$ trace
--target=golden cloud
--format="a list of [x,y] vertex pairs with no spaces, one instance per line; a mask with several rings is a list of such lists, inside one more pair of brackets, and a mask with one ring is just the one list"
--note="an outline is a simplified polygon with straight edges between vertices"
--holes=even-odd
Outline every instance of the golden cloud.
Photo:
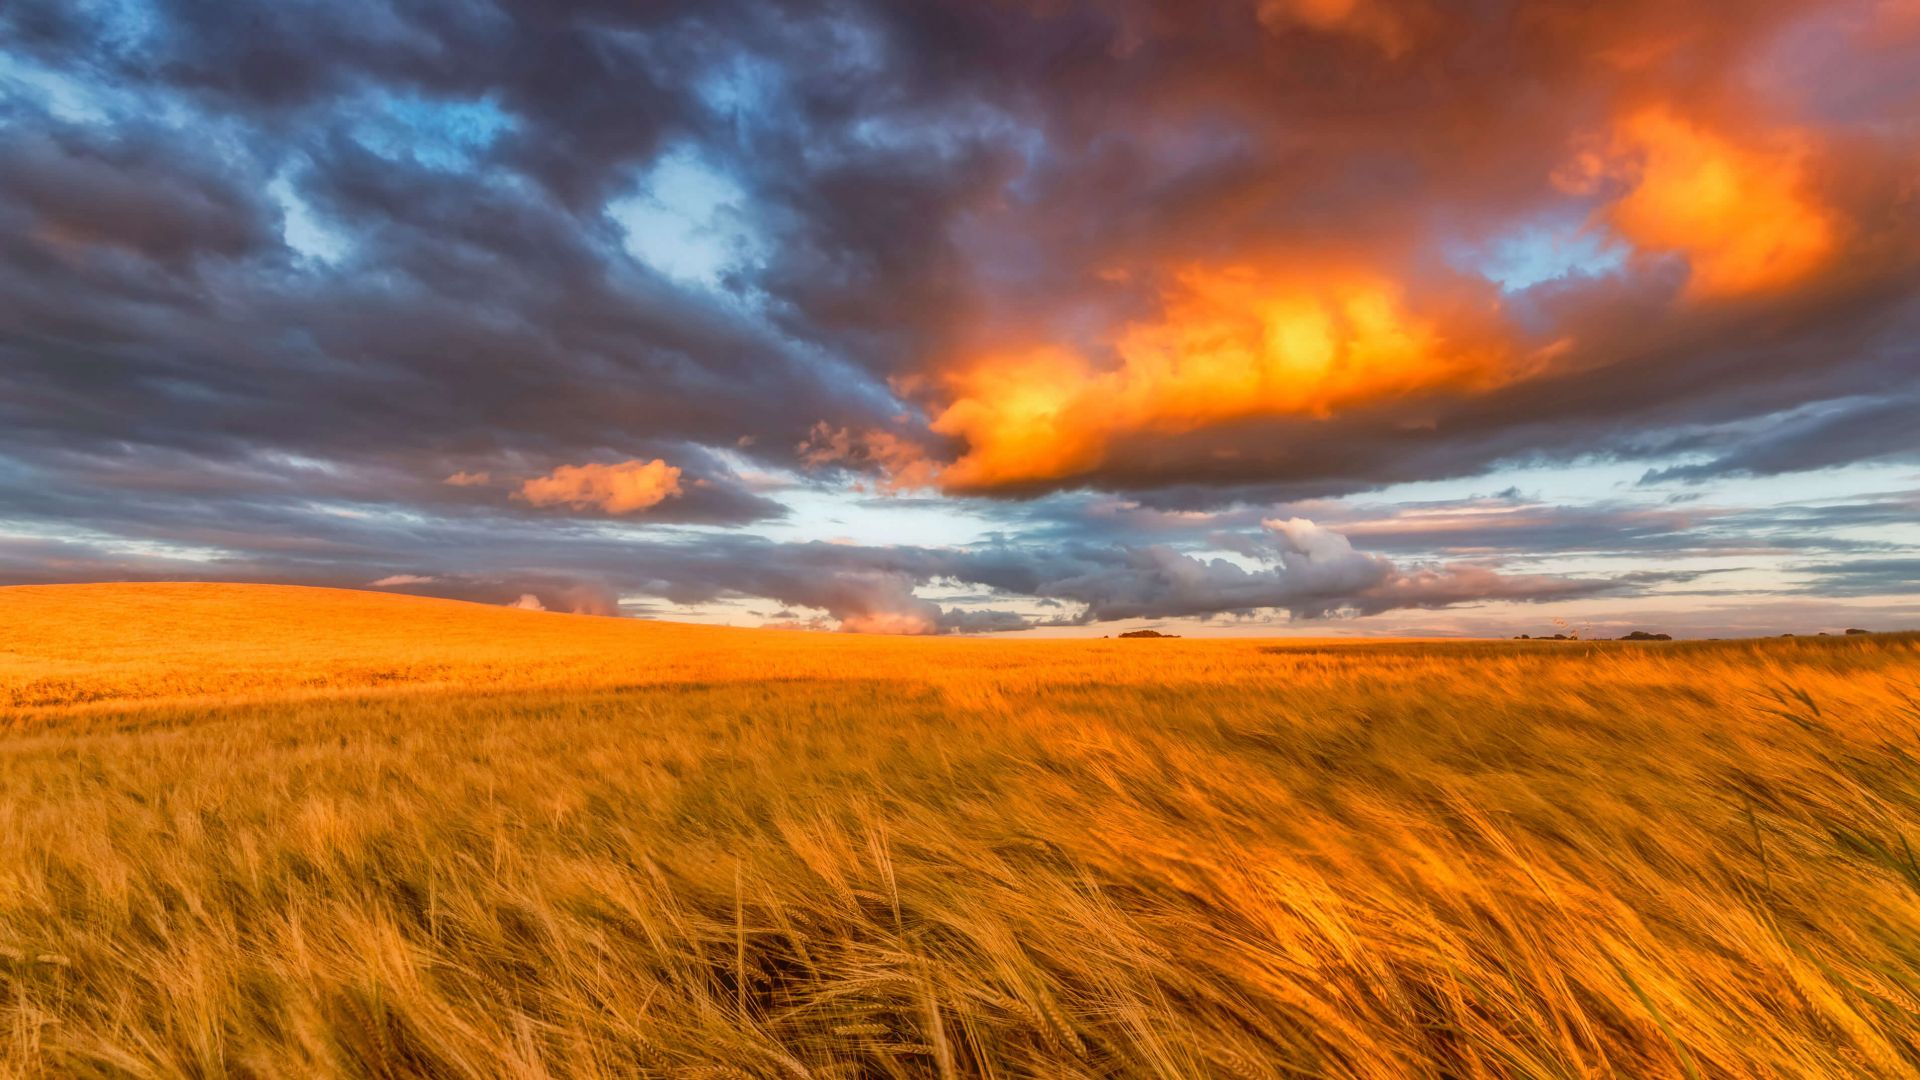
[[632,513],[652,508],[668,498],[680,496],[682,470],[659,459],[644,462],[637,459],[615,464],[564,465],[545,476],[524,481],[518,497],[536,506],[564,505],[577,510],[598,509],[614,514]]
[[1606,149],[1587,153],[1560,182],[1576,190],[1611,178],[1625,182],[1626,191],[1603,212],[1606,223],[1643,253],[1684,255],[1690,267],[1686,296],[1697,301],[1770,291],[1802,281],[1829,264],[1838,246],[1837,216],[1817,200],[1806,178],[1810,141],[1803,133],[1787,131],[1744,142],[1714,132],[1666,107],[1650,107],[1630,113],[1617,124]]
[[1076,352],[1052,346],[980,359],[949,378],[954,397],[932,424],[933,431],[965,440],[967,452],[938,477],[947,490],[972,490],[1077,475],[1100,465],[1115,439],[1140,433],[1175,434],[1251,417],[1324,416],[1338,409],[1423,391],[1486,389],[1509,378],[1509,349],[1488,327],[1463,318],[1456,323],[1412,311],[1401,287],[1385,276],[1323,268],[1282,272],[1235,266],[1189,268],[1177,275],[1158,319],[1126,326],[1111,343],[1119,366],[1102,370]]
[[1324,33],[1346,35],[1369,42],[1389,56],[1398,56],[1409,47],[1411,32],[1401,10],[1379,0],[1262,0],[1256,9],[1257,19],[1270,30],[1275,31],[1297,26]]

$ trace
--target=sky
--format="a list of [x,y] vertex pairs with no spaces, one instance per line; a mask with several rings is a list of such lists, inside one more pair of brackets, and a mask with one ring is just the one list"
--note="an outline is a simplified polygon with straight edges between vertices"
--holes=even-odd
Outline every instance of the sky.
[[120,580],[259,581],[373,589],[593,614],[874,633],[1445,635],[1660,632],[1690,637],[1920,628],[1920,0],[996,0],[9,0],[0,6],[0,585]]

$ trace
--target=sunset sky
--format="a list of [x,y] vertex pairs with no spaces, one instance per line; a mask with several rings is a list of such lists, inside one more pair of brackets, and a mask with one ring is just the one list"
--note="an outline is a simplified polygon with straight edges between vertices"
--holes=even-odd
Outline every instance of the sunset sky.
[[1321,0],[842,0],[287,0],[8,0],[0,5],[0,584],[143,579],[264,581],[369,588],[593,613],[876,632],[1451,634],[1659,631],[1691,636],[1920,627],[1920,0],[1801,2]]

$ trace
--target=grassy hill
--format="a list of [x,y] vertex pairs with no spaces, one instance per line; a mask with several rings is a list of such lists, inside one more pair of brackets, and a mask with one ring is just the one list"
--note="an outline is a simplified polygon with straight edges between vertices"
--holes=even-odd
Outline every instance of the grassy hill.
[[0,1075],[490,1077],[1896,1077],[1920,1068],[1920,640],[1906,636],[1715,643],[1397,643],[899,640],[637,623],[329,590],[195,584],[0,588]]

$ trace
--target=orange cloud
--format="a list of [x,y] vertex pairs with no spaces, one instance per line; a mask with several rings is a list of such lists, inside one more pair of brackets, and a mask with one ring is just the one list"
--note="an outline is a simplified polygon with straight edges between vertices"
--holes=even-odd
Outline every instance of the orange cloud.
[[633,460],[615,464],[593,464],[559,467],[546,476],[524,481],[518,497],[537,506],[565,505],[575,509],[597,508],[613,514],[631,513],[651,508],[668,498],[680,495],[682,470],[659,459],[645,462]]
[[1786,133],[1746,145],[1710,131],[1661,106],[1632,113],[1616,126],[1611,144],[1604,153],[1589,153],[1562,182],[1576,188],[1608,177],[1626,181],[1627,191],[1604,212],[1606,221],[1642,252],[1683,254],[1691,267],[1686,294],[1693,299],[1712,299],[1774,290],[1805,279],[1831,261],[1837,246],[1836,218],[1808,189],[1805,165],[1810,146],[1800,133]]
[[1101,370],[1076,352],[1052,347],[984,359],[949,378],[956,396],[932,423],[933,431],[965,440],[968,450],[938,478],[948,490],[971,490],[1076,475],[1098,466],[1116,438],[1141,433],[1174,434],[1258,416],[1324,416],[1342,408],[1427,390],[1487,388],[1509,377],[1508,349],[1478,327],[1449,327],[1409,310],[1401,289],[1385,277],[1326,269],[1277,274],[1248,267],[1192,268],[1179,275],[1159,320],[1127,326],[1112,343],[1120,365]]
[[915,612],[882,611],[842,615],[839,628],[842,632],[893,635],[925,635],[935,633],[938,628],[933,620]]
[[1389,56],[1396,56],[1405,51],[1409,43],[1409,29],[1399,13],[1391,6],[1378,0],[1261,0],[1256,10],[1259,21],[1270,30],[1276,31],[1296,25],[1325,33],[1343,34],[1371,42]]
[[458,471],[445,478],[443,482],[448,485],[460,487],[482,486],[491,483],[491,477],[489,473],[484,471],[471,472],[465,471]]

